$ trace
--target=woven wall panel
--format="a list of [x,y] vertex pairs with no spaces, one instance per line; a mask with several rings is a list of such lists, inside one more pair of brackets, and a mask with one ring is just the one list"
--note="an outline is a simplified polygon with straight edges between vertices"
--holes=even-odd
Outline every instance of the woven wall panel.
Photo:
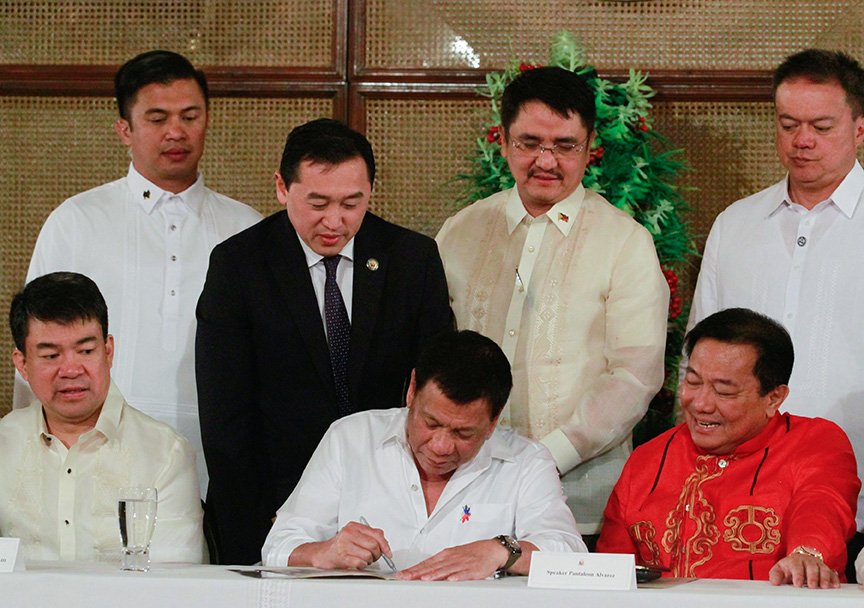
[[[769,103],[706,103],[656,103],[654,110],[655,127],[674,143],[674,147],[683,149],[683,156],[693,170],[682,175],[680,186],[695,189],[684,194],[692,208],[687,218],[700,253],[704,247],[704,242],[717,214],[734,201],[758,191],[779,180],[785,174],[775,151],[773,105]],[[682,291],[688,302],[695,284],[700,259],[694,259],[694,265],[682,278]]]
[[300,3],[269,0],[242,2],[231,0],[164,0],[160,1],[92,0],[54,0],[32,1],[0,1],[0,63],[69,64],[119,64],[140,52],[155,48],[165,48],[183,53],[198,65],[298,66],[330,66],[333,34],[333,0],[304,0]]
[[488,103],[484,100],[436,100],[372,99],[367,101],[367,133],[376,155],[378,175],[372,201],[373,210],[390,221],[432,236],[436,234],[445,219],[456,211],[454,203],[462,186],[453,179],[456,175],[468,171],[470,165],[468,160],[473,154],[473,143],[487,117],[485,112]]
[[290,98],[286,99],[214,99],[210,130],[207,139],[207,151],[203,157],[202,168],[210,187],[254,207],[266,215],[280,208],[275,196],[274,172],[278,169],[286,138],[292,128],[315,118],[332,116],[334,106],[329,98]]
[[[0,97],[0,200],[0,311],[6,316],[11,298],[22,286],[35,240],[44,220],[53,208],[71,195],[125,175],[130,158],[111,127],[117,112],[111,99]],[[332,103],[327,98],[304,99],[216,99],[212,101],[211,124],[202,170],[210,187],[251,205],[267,215],[279,208],[274,196],[273,173],[278,167],[285,138],[292,127],[316,117],[332,115]],[[4,321],[0,333],[0,415],[6,412],[11,402],[12,366],[8,353],[13,349],[11,337]]]
[[771,69],[790,53],[809,46],[844,49],[859,57],[864,56],[864,4],[859,0],[720,0],[665,0],[630,2],[607,0],[537,0],[527,3],[516,0],[472,0],[468,11],[464,0],[367,0],[367,65],[371,67],[438,68],[502,67],[513,55],[544,62],[551,36],[564,27],[580,37],[588,52],[591,63],[600,68],[683,69]]

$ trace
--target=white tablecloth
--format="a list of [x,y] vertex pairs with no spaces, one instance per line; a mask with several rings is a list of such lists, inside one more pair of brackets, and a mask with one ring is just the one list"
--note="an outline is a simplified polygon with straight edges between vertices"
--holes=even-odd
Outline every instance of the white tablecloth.
[[669,608],[681,606],[697,606],[701,608],[820,608],[864,608],[864,590],[852,584],[836,590],[797,589],[790,586],[774,587],[765,582],[720,580],[670,581],[660,588],[641,588],[632,592],[528,589],[526,577],[459,583],[434,583],[368,580],[298,580],[250,578],[217,566],[157,565],[148,573],[122,572],[113,564],[38,562],[27,565],[27,571],[0,575],[0,608],[50,607],[77,608],[186,608],[200,606],[212,608],[320,608],[345,605],[354,608],[501,608],[507,606],[538,606],[544,608],[569,608],[593,606],[631,608]]

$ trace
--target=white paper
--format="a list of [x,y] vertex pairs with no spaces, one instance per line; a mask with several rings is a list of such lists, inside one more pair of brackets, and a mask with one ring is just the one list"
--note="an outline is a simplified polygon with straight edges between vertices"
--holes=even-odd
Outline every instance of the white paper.
[[[0,538],[0,573],[9,573],[14,571],[17,559],[20,539],[16,538]],[[23,570],[23,562],[18,569]]]
[[570,589],[597,589],[631,590],[636,589],[635,559],[632,554],[563,553],[537,552],[532,553],[528,587]]

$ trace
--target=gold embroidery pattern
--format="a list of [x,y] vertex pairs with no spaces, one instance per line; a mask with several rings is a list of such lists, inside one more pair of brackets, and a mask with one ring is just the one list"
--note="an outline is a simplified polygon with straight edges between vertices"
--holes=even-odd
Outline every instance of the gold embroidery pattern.
[[724,531],[723,540],[728,542],[733,550],[753,554],[772,554],[780,543],[781,535],[779,528],[780,518],[773,508],[753,505],[742,505],[729,511],[724,519],[723,524],[728,528]]
[[[673,577],[696,577],[695,569],[711,559],[713,552],[713,547],[720,539],[719,529],[716,524],[716,514],[714,509],[704,496],[702,485],[708,481],[720,476],[725,469],[718,466],[718,456],[705,455],[697,457],[694,470],[685,481],[677,504],[669,513],[666,520],[666,529],[662,537],[663,548],[670,554],[670,563]],[[693,527],[693,531],[689,538],[684,538],[682,532],[686,523]]]
[[637,522],[629,526],[628,530],[631,538],[638,549],[639,553],[639,564],[650,566],[661,567],[660,554],[660,549],[656,541],[656,529],[653,522],[645,520]]

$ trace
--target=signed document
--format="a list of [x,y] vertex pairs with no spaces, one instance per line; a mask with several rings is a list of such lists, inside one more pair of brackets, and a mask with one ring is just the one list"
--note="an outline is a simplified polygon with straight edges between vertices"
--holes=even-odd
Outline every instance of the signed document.
[[228,570],[242,575],[257,578],[318,579],[335,579],[350,578],[386,580],[396,580],[396,573],[380,571],[375,569],[367,570],[341,569],[323,569],[308,567],[263,567],[246,569],[232,568]]

